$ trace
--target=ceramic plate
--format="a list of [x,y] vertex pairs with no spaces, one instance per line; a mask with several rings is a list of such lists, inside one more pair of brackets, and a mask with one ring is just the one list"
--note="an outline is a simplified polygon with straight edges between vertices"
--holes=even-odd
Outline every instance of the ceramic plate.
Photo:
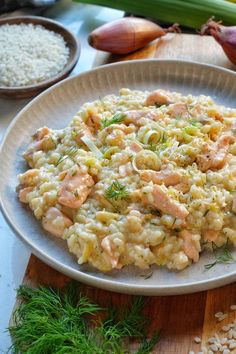
[[85,265],[80,267],[73,256],[67,252],[66,242],[47,235],[35,219],[30,211],[19,203],[15,191],[17,183],[16,175],[24,171],[26,166],[21,156],[27,145],[31,136],[39,127],[46,125],[55,129],[64,128],[83,103],[111,93],[118,94],[119,88],[126,87],[133,89],[150,90],[158,87],[178,91],[184,94],[198,95],[203,94],[212,96],[216,101],[230,107],[236,106],[236,73],[228,70],[206,65],[191,62],[164,60],[140,60],[113,64],[101,67],[65,80],[48,89],[33,100],[19,113],[10,126],[1,147],[0,158],[1,173],[0,178],[0,198],[2,210],[8,222],[17,235],[31,247],[33,253],[51,266],[73,278],[85,283],[110,290],[126,293],[149,295],[163,295],[188,293],[207,289],[230,283],[236,279],[236,264],[224,265],[217,265],[208,271],[204,271],[204,265],[213,260],[212,256],[208,254],[201,255],[199,262],[180,272],[173,272],[153,267],[153,275],[148,279],[136,267],[126,267],[122,270],[104,274]]

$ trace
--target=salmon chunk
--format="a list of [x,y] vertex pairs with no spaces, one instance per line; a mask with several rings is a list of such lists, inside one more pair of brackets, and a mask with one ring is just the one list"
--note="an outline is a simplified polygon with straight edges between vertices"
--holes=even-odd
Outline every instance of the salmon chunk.
[[146,170],[144,170],[140,172],[140,178],[147,182],[153,181],[152,182],[155,184],[160,184],[158,185],[165,184],[165,186],[175,185],[181,182],[182,178],[183,178],[179,173],[174,171],[170,169],[164,169],[160,171]]
[[[168,191],[167,188],[162,187],[158,185],[154,185],[152,194],[153,200],[153,204],[152,202],[153,207],[162,211],[163,213],[172,215],[177,218],[184,219],[189,213],[187,209],[185,207],[168,195]],[[144,194],[143,199],[144,203],[149,203],[149,202],[146,196]]]
[[147,106],[156,106],[167,105],[171,103],[171,99],[170,98],[164,91],[160,90],[156,90],[152,92],[147,96],[147,97],[144,103]]
[[67,174],[63,181],[59,192],[59,196],[58,200],[60,204],[64,205],[70,208],[79,208],[86,200],[91,191],[92,186],[94,185],[94,181],[90,175],[86,173],[82,173],[78,170],[74,176],[73,176],[68,173]]
[[211,242],[215,242],[217,239],[219,235],[219,231],[208,229],[206,230],[204,230],[203,233],[203,237],[205,241]]
[[233,143],[234,143],[235,139],[232,135],[222,135],[216,142],[212,147],[208,146],[206,153],[199,155],[196,160],[199,168],[202,172],[204,172],[210,169],[213,170],[218,170],[224,167],[225,163],[226,164],[229,145]]
[[189,258],[195,262],[198,262],[199,258],[199,252],[192,238],[193,234],[189,231],[188,230],[184,230],[180,232],[180,237],[183,238],[183,248],[185,253],[188,257]]
[[183,103],[174,103],[169,106],[169,110],[168,112],[172,118],[174,118],[186,116],[189,114],[187,104]]
[[126,111],[125,114],[124,123],[127,124],[131,124],[131,123],[137,126],[141,125],[140,124],[139,122],[141,118],[145,118],[156,121],[160,120],[163,116],[163,115],[160,111],[159,113],[155,112],[152,112],[143,110],[129,110],[131,111]]
[[70,227],[72,225],[72,221],[66,216],[58,209],[56,207],[53,207],[49,208],[42,220],[42,225],[44,229],[53,235],[58,237],[62,237],[65,229],[66,228]]
[[27,197],[28,193],[30,193],[33,189],[33,187],[25,187],[27,188],[23,188],[19,190],[19,200],[23,203],[27,203]]

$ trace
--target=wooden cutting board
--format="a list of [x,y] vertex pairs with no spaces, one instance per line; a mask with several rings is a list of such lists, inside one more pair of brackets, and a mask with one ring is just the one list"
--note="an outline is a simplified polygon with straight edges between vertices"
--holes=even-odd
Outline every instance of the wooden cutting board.
[[[236,303],[236,283],[227,286],[212,290],[189,295],[153,297],[148,298],[145,309],[146,314],[150,316],[151,322],[150,330],[162,330],[161,338],[156,348],[155,353],[166,354],[188,354],[190,350],[200,351],[201,345],[194,343],[194,337],[198,336],[202,339],[203,343],[216,332],[224,324],[236,317],[236,312],[230,312],[229,317],[220,323],[216,321],[214,314],[219,311],[228,312],[231,305]],[[109,62],[147,58],[160,58],[192,60],[234,69],[233,65],[229,62],[220,46],[210,37],[201,37],[196,35],[182,34],[170,34],[164,38],[156,41],[145,48],[130,55],[121,57],[105,55],[99,52],[95,61],[95,65],[100,65]],[[56,287],[63,287],[69,278],[49,267],[33,255],[31,255],[23,281],[23,283],[30,283],[36,285],[41,284]],[[101,306],[106,306],[110,303],[116,305],[120,303],[128,302],[130,296],[111,292],[84,285],[84,291],[93,299],[101,304]],[[236,350],[231,352],[236,354]]]
[[96,66],[111,62],[148,58],[169,59],[173,59],[190,60],[203,63],[211,64],[227,68],[235,71],[236,67],[228,60],[221,47],[212,37],[189,34],[169,34],[153,42],[144,48],[131,54],[124,56],[110,56],[99,51],[94,64]]

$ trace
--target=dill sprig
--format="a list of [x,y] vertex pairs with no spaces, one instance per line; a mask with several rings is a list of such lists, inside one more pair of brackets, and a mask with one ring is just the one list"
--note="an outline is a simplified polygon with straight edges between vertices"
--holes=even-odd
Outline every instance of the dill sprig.
[[158,154],[162,151],[166,149],[169,145],[168,142],[163,142],[165,143],[160,143],[158,144],[152,143],[145,145],[143,145],[144,148],[152,151]]
[[149,354],[155,346],[158,341],[159,341],[160,337],[160,330],[159,332],[155,332],[151,339],[147,340],[145,337],[140,347],[136,353],[137,354]]
[[105,191],[105,195],[106,199],[112,199],[116,201],[120,199],[127,199],[129,196],[129,194],[126,188],[127,187],[123,185],[118,181],[114,181]]
[[166,143],[168,137],[166,132],[163,132],[162,135],[160,142],[163,144],[164,143]]
[[149,270],[140,274],[140,277],[146,279],[144,280],[151,278],[153,274],[153,270],[151,269],[147,269]]
[[78,150],[78,148],[74,146],[71,147],[65,150],[65,155],[61,155],[57,162],[56,161],[56,166],[57,166],[62,163],[62,162],[68,158],[72,158],[77,154]]
[[53,144],[55,149],[57,146],[57,139],[51,136],[49,138]]
[[[142,313],[144,302],[143,297],[136,297],[131,304],[122,311],[118,310],[114,308],[107,310],[101,308],[79,292],[75,282],[71,282],[64,290],[54,290],[48,287],[30,288],[26,286],[21,286],[18,290],[17,294],[21,301],[14,314],[14,325],[8,329],[13,339],[13,343],[10,349],[12,353],[37,354],[62,354],[69,353],[92,354],[105,354],[112,353],[117,354],[130,353],[129,348],[129,340],[134,338],[139,339],[136,354],[149,354],[159,340],[159,334],[155,332],[149,341],[146,336],[146,329],[149,321]],[[99,316],[102,311],[107,314],[104,321]]]
[[198,121],[193,119],[192,119],[188,121],[191,125],[199,128],[199,126],[200,128],[202,124]]
[[236,260],[231,253],[229,249],[229,243],[227,238],[227,241],[225,245],[218,247],[217,246],[213,241],[212,243],[212,247],[215,258],[215,261],[211,263],[205,265],[204,267],[208,270],[215,266],[216,264],[220,264],[224,263],[227,264],[231,264],[236,263]]
[[158,147],[159,146],[155,143],[152,142],[149,144],[144,145],[144,148],[150,150],[154,152],[157,151]]
[[113,124],[118,124],[124,121],[126,115],[123,113],[118,113],[114,114],[111,118],[107,119],[102,119],[101,121],[102,127],[103,129]]

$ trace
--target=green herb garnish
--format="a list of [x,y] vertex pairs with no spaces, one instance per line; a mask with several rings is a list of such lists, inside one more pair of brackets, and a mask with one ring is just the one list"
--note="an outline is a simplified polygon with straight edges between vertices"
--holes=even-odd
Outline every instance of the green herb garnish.
[[74,192],[74,196],[77,198],[79,198],[79,189],[77,188]]
[[78,132],[76,130],[72,130],[71,133],[73,139],[76,139],[78,135]]
[[211,263],[205,265],[204,267],[208,270],[215,266],[217,264],[223,263],[230,264],[236,263],[236,260],[232,255],[229,249],[228,238],[226,244],[218,248],[214,242],[212,242],[212,247],[215,258],[215,261]]
[[13,343],[10,349],[12,353],[39,354],[63,354],[67,353],[94,354],[106,354],[111,353],[115,354],[132,353],[129,349],[129,340],[138,339],[139,347],[136,351],[136,354],[147,354],[152,351],[159,339],[159,333],[155,333],[150,340],[146,339],[146,331],[149,320],[142,313],[144,305],[144,299],[141,297],[135,297],[132,303],[121,310],[115,308],[109,309],[103,309],[79,292],[76,283],[72,282],[65,289],[60,291],[45,287],[33,288],[22,286],[18,289],[18,296],[22,301],[19,305],[14,313],[14,324],[8,329],[13,339]]
[[102,119],[101,121],[102,127],[103,129],[113,124],[118,124],[124,121],[124,120],[126,116],[124,113],[116,113],[114,116],[108,119]]
[[66,148],[65,155],[61,155],[57,162],[56,161],[56,166],[57,166],[61,163],[68,158],[72,158],[77,154],[78,150],[78,148],[74,146],[71,147],[67,149]]
[[145,338],[142,343],[140,347],[136,353],[137,354],[149,354],[153,349],[158,341],[159,341],[160,337],[160,332],[155,332],[153,336],[149,341]]
[[164,143],[167,141],[167,136],[166,132],[163,132],[161,139],[162,140],[159,142]]
[[140,274],[140,277],[144,278],[145,280],[151,278],[153,274],[153,270],[152,269],[148,269],[148,271]]
[[199,127],[197,126],[201,125],[198,121],[194,120],[190,120],[189,123],[193,126]]
[[150,144],[144,145],[143,146],[144,148],[150,150],[154,152],[157,152],[161,145],[159,145],[156,143],[151,142]]
[[176,121],[182,120],[183,117],[181,115],[177,115],[175,118],[175,122]]
[[114,181],[111,185],[111,186],[106,189],[105,192],[105,197],[108,199],[113,199],[117,201],[117,200],[122,199],[127,199],[129,196],[129,194],[127,190],[126,191],[126,187],[119,182],[118,181]]
[[158,150],[161,151],[165,150],[169,145],[168,143],[162,143],[162,144],[158,146]]
[[54,146],[55,149],[57,146],[57,138],[55,141],[54,137],[50,136],[50,139]]

